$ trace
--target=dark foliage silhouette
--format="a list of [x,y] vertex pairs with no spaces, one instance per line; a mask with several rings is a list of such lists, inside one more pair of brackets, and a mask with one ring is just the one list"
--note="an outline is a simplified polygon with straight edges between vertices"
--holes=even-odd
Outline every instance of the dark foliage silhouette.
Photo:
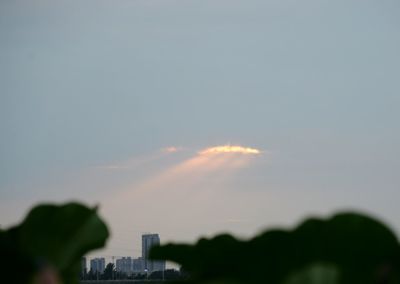
[[240,241],[229,235],[220,235],[210,239],[200,239],[195,245],[177,244],[170,244],[154,248],[149,255],[154,259],[173,261],[181,265],[183,270],[188,272],[192,282],[207,283],[231,283],[312,284],[343,283],[347,284],[390,283],[400,283],[399,242],[390,229],[375,219],[358,213],[340,213],[327,220],[315,218],[306,220],[293,230],[276,229],[267,231],[248,241]]
[[116,271],[113,263],[108,263],[107,266],[106,266],[102,276],[102,279],[106,280],[110,280],[115,279]]
[[107,227],[97,214],[96,210],[77,203],[71,203],[63,205],[41,205],[32,209],[22,223],[5,231],[0,231],[0,270],[2,283],[78,283],[81,266],[81,257],[91,250],[103,247],[109,235]]

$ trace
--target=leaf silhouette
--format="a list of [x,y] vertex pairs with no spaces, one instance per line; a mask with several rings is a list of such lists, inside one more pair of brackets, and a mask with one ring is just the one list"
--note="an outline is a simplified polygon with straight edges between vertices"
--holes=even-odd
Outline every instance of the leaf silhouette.
[[33,281],[35,276],[42,271],[54,271],[63,283],[78,283],[78,277],[80,270],[80,265],[81,257],[86,253],[91,250],[103,247],[109,235],[107,227],[97,214],[95,209],[91,209],[79,203],[70,203],[63,205],[54,205],[50,204],[37,206],[30,211],[25,219],[21,224],[6,231],[0,231],[0,251],[2,256],[6,256],[7,261],[1,265],[2,274],[11,281],[5,283],[28,283]]
[[347,284],[364,283],[400,283],[399,271],[400,267],[399,255],[399,244],[396,237],[389,228],[379,221],[369,216],[353,212],[344,212],[327,219],[311,218],[303,222],[293,230],[276,229],[267,231],[247,241],[240,241],[228,235],[222,235],[209,239],[201,239],[195,245],[169,244],[154,248],[150,253],[151,258],[173,261],[181,265],[183,270],[187,271],[194,282],[208,283],[217,281],[221,283],[293,283],[302,284],[343,283]]

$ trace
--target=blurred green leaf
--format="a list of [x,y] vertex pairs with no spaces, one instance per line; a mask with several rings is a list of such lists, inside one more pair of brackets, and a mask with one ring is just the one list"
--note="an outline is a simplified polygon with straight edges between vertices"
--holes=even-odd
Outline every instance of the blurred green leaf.
[[80,270],[80,265],[81,257],[91,250],[100,248],[104,246],[109,234],[107,227],[97,214],[95,209],[91,209],[81,204],[75,203],[70,203],[63,205],[41,205],[36,207],[31,210],[25,219],[20,225],[0,233],[0,250],[1,254],[7,255],[10,260],[1,265],[2,274],[12,281],[7,283],[26,283],[31,282],[34,276],[42,270],[49,267],[58,273],[64,284],[73,283],[78,283],[78,277]]
[[338,270],[335,266],[325,264],[317,263],[308,266],[305,268],[288,275],[287,279],[284,282],[284,284],[340,284],[340,277],[339,279],[340,274]]

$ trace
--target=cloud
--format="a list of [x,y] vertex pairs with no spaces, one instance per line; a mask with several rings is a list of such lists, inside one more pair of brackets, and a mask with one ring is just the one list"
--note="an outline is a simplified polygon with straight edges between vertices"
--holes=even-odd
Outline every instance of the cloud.
[[261,154],[261,151],[255,148],[245,147],[238,145],[222,145],[220,146],[216,146],[207,148],[199,152],[200,155],[211,155],[220,154],[233,153],[250,155],[254,155]]
[[[136,182],[127,187],[126,191],[132,194],[138,194],[139,196],[145,192],[164,190],[167,188],[190,188],[196,184],[201,183],[209,178],[228,179],[237,170],[249,165],[253,158],[262,152],[255,148],[246,147],[240,146],[222,145],[220,146],[210,147],[200,151],[196,152],[196,154],[174,165],[169,166],[161,172],[150,175],[142,181]],[[164,153],[168,152],[172,153],[180,149],[176,147],[168,147],[163,149]]]
[[177,152],[181,151],[181,147],[170,146],[161,149],[161,151],[159,151],[139,157],[135,157],[124,161],[116,161],[115,163],[103,165],[94,166],[93,169],[100,170],[108,171],[129,170],[134,170],[138,168],[143,167],[144,165],[153,163],[158,161],[164,158],[168,154]]
[[168,147],[166,147],[162,149],[162,152],[165,153],[174,153],[180,151],[181,149],[180,147],[170,146]]

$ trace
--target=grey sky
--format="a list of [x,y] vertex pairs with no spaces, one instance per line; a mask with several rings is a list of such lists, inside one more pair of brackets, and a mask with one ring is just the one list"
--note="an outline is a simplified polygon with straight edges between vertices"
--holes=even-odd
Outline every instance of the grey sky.
[[[168,239],[191,240],[201,235],[227,230],[245,236],[271,224],[288,225],[312,213],[329,213],[341,208],[354,208],[372,212],[385,219],[400,231],[399,153],[400,53],[399,1],[264,1],[168,0],[0,1],[0,137],[0,224],[4,226],[18,221],[33,201],[78,199],[102,204],[105,218],[114,226],[114,238],[121,238],[121,245],[113,244],[108,253],[121,255],[126,247],[138,242],[140,231],[158,231]],[[230,176],[220,171],[190,184],[192,190],[211,193],[202,197],[193,193],[184,200],[174,198],[174,194],[164,196],[170,203],[165,206],[157,193],[147,193],[141,197],[132,197],[136,209],[121,205],[119,211],[106,203],[112,196],[190,157],[203,148],[229,142],[258,148],[269,151]],[[163,147],[180,146],[183,150],[175,155],[157,156]],[[187,181],[165,185],[176,189],[176,198],[183,195]],[[111,170],[102,167],[127,163],[130,167]],[[121,215],[132,217],[117,223]]]

